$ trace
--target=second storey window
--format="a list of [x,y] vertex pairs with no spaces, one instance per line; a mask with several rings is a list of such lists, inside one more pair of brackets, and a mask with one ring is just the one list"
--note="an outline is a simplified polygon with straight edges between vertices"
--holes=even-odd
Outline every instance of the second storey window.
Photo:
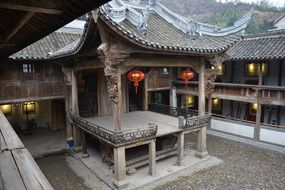
[[34,72],[33,64],[23,64],[22,67],[22,72],[25,74],[29,74]]
[[[249,77],[257,77],[259,72],[260,63],[247,63],[245,67],[245,75]],[[262,62],[261,67],[262,76],[268,76],[268,63],[263,63]]]
[[[217,75],[220,76],[224,76],[225,74],[225,64],[223,63],[219,65],[218,65],[216,69],[217,69]],[[213,66],[210,68],[215,69],[215,67]]]

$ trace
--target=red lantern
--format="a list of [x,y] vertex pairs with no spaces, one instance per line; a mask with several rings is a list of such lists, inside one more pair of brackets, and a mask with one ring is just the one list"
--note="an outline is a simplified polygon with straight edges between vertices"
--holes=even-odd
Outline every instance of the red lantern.
[[137,93],[137,88],[139,85],[139,81],[142,81],[144,78],[144,73],[141,71],[135,70],[128,73],[128,79],[133,82],[134,82],[134,84],[136,95]]
[[193,79],[194,75],[194,72],[189,69],[185,69],[187,70],[182,71],[179,73],[179,77],[184,80],[185,86],[187,86],[189,81],[189,80]]

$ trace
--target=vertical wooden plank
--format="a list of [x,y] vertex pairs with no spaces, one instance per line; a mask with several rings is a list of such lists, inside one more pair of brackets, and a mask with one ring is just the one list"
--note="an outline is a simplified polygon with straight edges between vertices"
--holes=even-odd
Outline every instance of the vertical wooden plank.
[[0,129],[3,135],[4,141],[6,142],[8,149],[10,149],[23,148],[24,146],[15,132],[9,122],[1,111],[0,112],[0,120],[1,126],[0,124]]
[[3,135],[0,129],[0,151],[3,152],[3,151],[8,149],[6,142],[5,143]]
[[23,181],[25,185],[27,190],[50,190],[54,189],[52,187],[47,180],[34,160],[30,154],[26,149],[16,149],[18,150],[13,150],[12,153],[13,155],[19,171],[21,175]]
[[4,189],[7,190],[26,190],[25,186],[23,182],[17,167],[15,163],[12,155],[10,151],[6,151],[0,154],[0,172]]

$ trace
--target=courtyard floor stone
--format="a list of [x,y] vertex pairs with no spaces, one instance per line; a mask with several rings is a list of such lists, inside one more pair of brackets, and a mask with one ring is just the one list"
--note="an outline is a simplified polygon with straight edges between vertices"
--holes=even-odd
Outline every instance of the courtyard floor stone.
[[[218,158],[222,159],[224,163],[195,173],[188,176],[180,176],[176,179],[160,185],[156,186],[154,190],[196,190],[203,190],[207,189],[218,190],[229,189],[233,190],[248,189],[258,190],[262,189],[275,190],[285,190],[285,158],[284,156],[245,146],[239,143],[207,135],[207,146],[209,154]],[[190,144],[191,146],[195,146],[195,138],[193,135],[186,138],[186,144]]]

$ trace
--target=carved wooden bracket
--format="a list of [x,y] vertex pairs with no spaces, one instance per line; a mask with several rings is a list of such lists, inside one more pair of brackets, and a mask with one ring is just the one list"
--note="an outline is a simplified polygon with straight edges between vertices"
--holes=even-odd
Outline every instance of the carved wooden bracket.
[[118,104],[119,100],[119,93],[118,89],[119,91],[118,84],[118,77],[120,76],[116,75],[109,75],[107,76],[106,74],[107,86],[109,97],[109,99],[110,103],[114,104]]
[[229,59],[229,56],[225,53],[221,54],[219,54],[214,56],[214,58],[209,60],[211,65],[212,65],[216,68],[212,69],[206,69],[205,76],[205,89],[206,93],[210,93],[213,92],[215,86],[214,83],[216,79],[218,71],[217,69],[224,61]]
[[72,68],[62,67],[62,71],[64,75],[64,80],[66,84],[67,85],[71,85],[72,81]]
[[214,83],[216,79],[217,74],[217,70],[215,69],[206,69],[205,72],[205,92],[207,93],[211,93],[214,89],[215,86]]
[[114,104],[118,104],[119,100],[119,91],[120,87],[118,87],[118,83],[119,77],[123,74],[129,71],[132,67],[128,67],[123,65],[124,62],[129,55],[128,54],[120,53],[119,54],[117,50],[115,51],[113,46],[111,45],[107,45],[106,43],[102,43],[98,49],[99,57],[103,64],[105,66],[104,71],[107,81],[107,87],[109,95],[109,101]]
[[209,60],[211,65],[212,65],[217,68],[218,66],[222,64],[225,60],[229,60],[230,56],[228,54],[224,53],[223,54],[219,54],[214,56],[214,58]]

